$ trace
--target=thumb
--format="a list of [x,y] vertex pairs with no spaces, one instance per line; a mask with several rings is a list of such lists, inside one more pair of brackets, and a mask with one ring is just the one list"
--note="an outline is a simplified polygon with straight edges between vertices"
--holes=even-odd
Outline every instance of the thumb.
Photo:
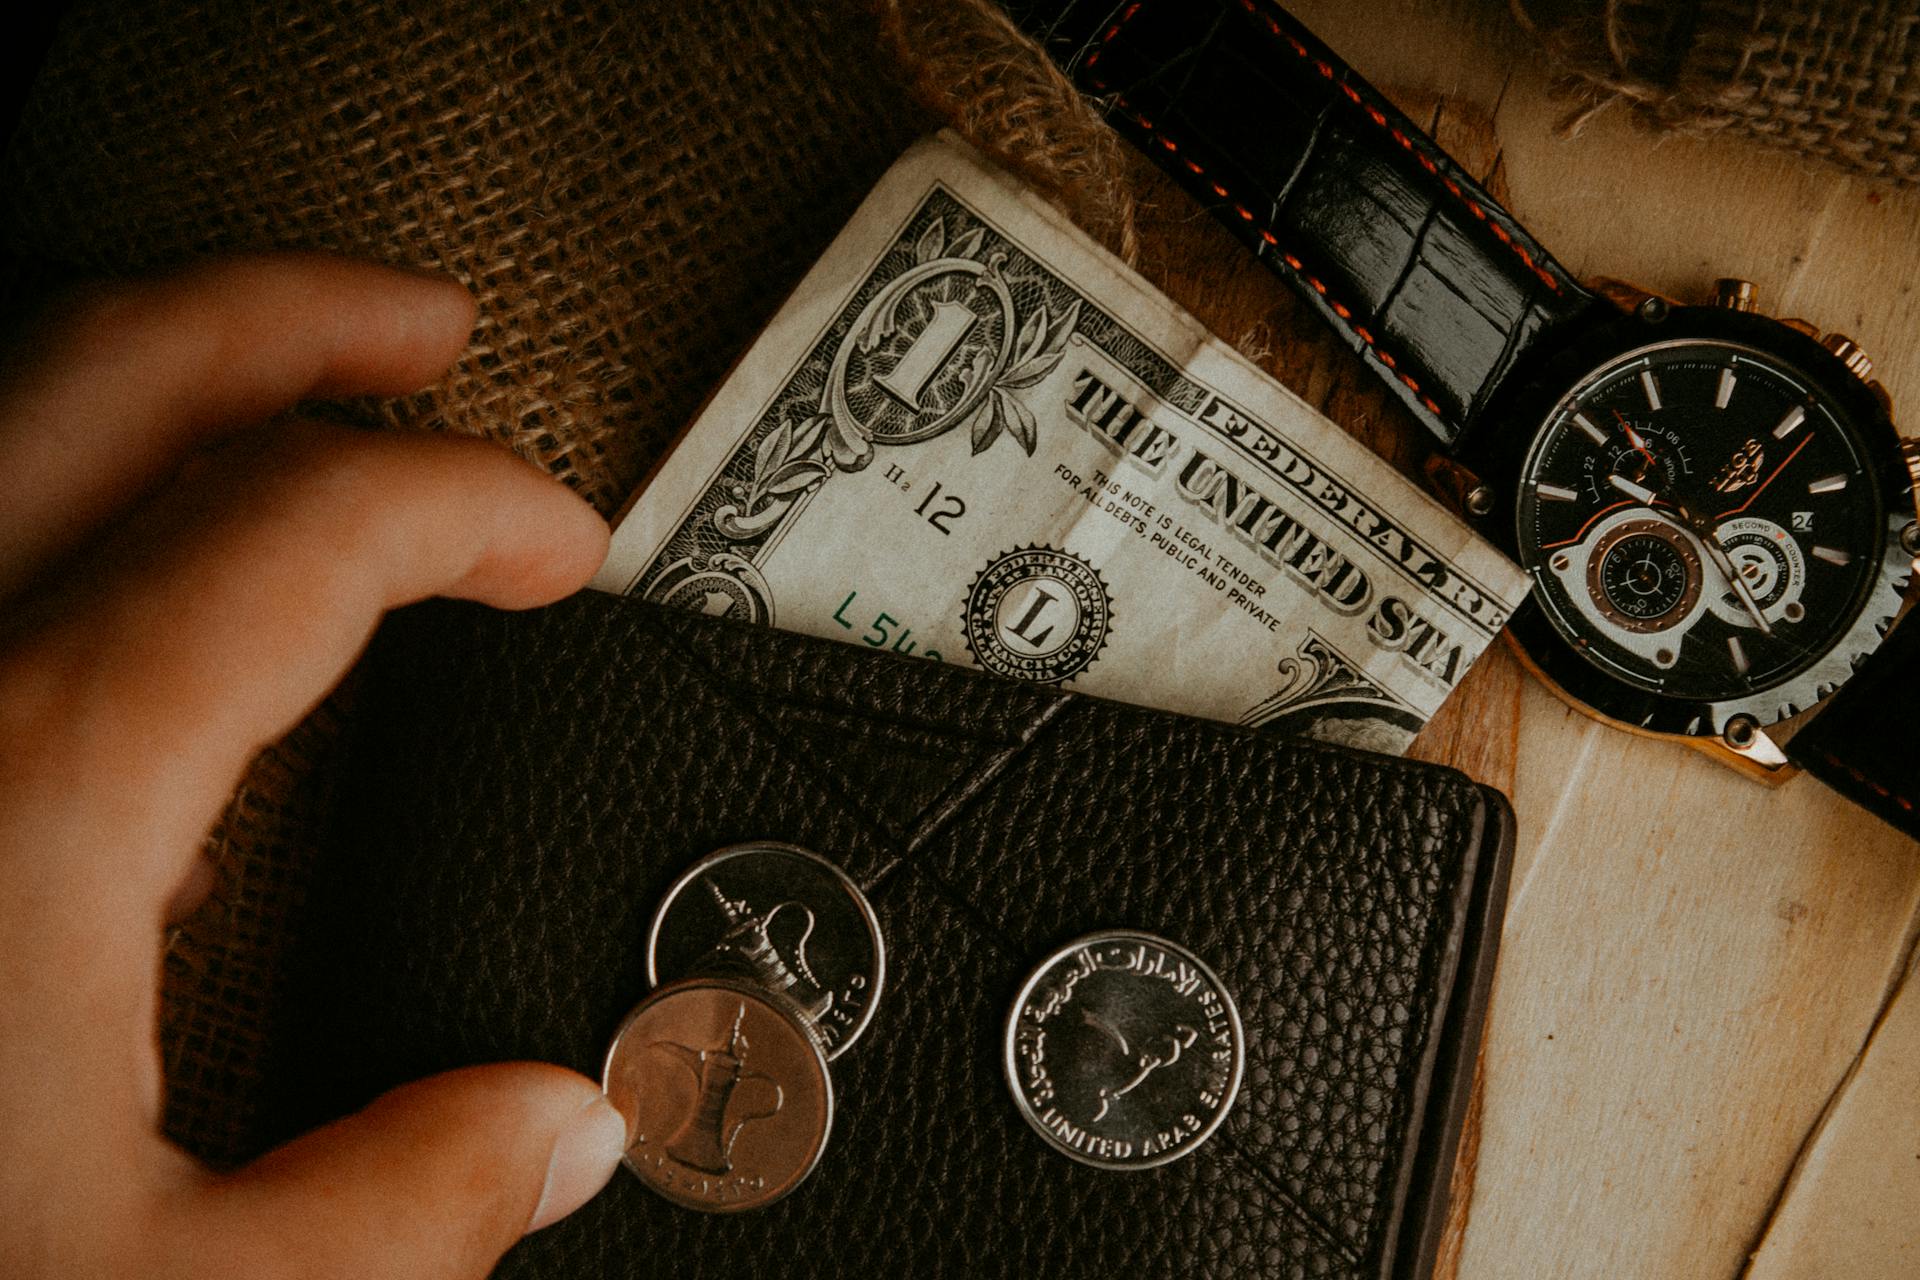
[[382,1275],[473,1280],[484,1276],[520,1237],[571,1213],[606,1185],[627,1144],[625,1121],[588,1079],[557,1067],[519,1062],[455,1071],[395,1089],[359,1112],[286,1145],[210,1188],[205,1208],[215,1220],[191,1235],[218,1254],[202,1274],[359,1276]]

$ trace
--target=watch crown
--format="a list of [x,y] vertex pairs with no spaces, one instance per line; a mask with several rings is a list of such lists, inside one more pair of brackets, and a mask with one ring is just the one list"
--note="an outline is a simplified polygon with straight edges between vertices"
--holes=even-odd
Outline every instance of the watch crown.
[[1743,312],[1751,312],[1757,310],[1757,297],[1755,286],[1749,281],[1733,278],[1723,278],[1717,281],[1714,302],[1715,307]]
[[1873,361],[1849,336],[1834,332],[1825,338],[1822,345],[1842,361],[1853,374],[1864,382],[1868,380],[1873,370]]

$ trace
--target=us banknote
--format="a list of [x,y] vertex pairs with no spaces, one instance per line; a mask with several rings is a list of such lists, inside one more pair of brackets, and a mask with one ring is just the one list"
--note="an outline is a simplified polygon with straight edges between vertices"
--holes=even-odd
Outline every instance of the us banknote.
[[1019,182],[944,133],[915,145],[890,171],[712,397],[622,518],[598,588],[1165,709],[1392,751],[1404,750],[1523,598],[1527,579],[1512,563],[1341,430],[1206,331]]

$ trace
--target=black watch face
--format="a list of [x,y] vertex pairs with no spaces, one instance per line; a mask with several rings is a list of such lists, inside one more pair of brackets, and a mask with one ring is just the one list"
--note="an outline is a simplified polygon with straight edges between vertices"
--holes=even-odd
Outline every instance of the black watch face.
[[1792,713],[1792,699],[1766,698],[1841,647],[1883,574],[1889,536],[1878,457],[1841,406],[1785,359],[1750,345],[1685,337],[1640,347],[1600,366],[1565,395],[1532,441],[1515,497],[1517,548],[1541,611],[1572,651],[1609,680],[1696,708],[1688,723],[1657,726],[1689,732],[1715,732],[1725,716],[1696,713],[1703,703],[1755,708],[1762,724]]

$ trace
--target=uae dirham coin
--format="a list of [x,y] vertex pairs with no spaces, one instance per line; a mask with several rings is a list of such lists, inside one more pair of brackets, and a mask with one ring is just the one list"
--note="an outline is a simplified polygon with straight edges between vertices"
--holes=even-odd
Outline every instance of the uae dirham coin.
[[826,1146],[833,1115],[833,1096],[826,1060],[816,1040],[794,1015],[748,983],[719,979],[695,979],[660,987],[629,1014],[613,1040],[603,1072],[603,1091],[628,1122],[625,1164],[647,1186],[677,1205],[710,1212],[735,1212],[759,1208],[783,1197],[809,1175]]
[[842,870],[821,856],[788,843],[756,842],[722,848],[697,862],[670,887],[653,920],[647,944],[648,979],[654,983],[697,975],[737,976],[756,983],[793,1008],[821,1039],[831,1059],[852,1045],[870,1022],[884,983],[884,947],[877,918],[862,892]]
[[1193,1152],[1217,1129],[1234,1102],[1244,1069],[1244,1039],[1235,1001],[1214,972],[1192,953],[1164,939],[1135,931],[1107,931],[1078,938],[1046,958],[1022,985],[1007,1023],[1004,1040],[1004,1070],[1020,1114],[1052,1147],[1074,1160],[1105,1169],[1132,1170],[1158,1166]]

